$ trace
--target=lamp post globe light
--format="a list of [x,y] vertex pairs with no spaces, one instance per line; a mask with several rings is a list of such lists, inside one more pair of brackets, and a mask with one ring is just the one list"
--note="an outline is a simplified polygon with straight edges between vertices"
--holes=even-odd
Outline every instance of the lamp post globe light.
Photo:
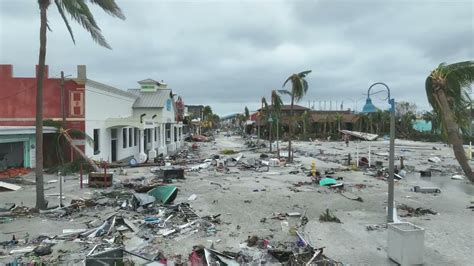
[[387,91],[388,96],[387,98],[390,105],[390,127],[389,166],[388,194],[388,209],[387,222],[389,223],[394,222],[394,154],[395,132],[395,100],[390,97],[390,88],[384,83],[380,82],[376,82],[370,86],[367,92],[367,96],[366,103],[363,108],[362,113],[372,113],[377,111],[377,108],[373,104],[370,95],[371,89],[375,86],[380,85],[384,87]]

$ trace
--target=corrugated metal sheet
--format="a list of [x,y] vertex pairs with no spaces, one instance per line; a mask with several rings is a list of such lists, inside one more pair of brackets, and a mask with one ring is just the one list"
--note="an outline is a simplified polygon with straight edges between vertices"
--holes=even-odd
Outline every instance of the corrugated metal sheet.
[[141,92],[140,89],[129,89],[128,92],[138,97],[134,104],[133,105],[134,108],[151,108],[164,107],[166,103],[167,99],[170,99],[170,96],[171,90],[167,89],[159,89],[155,92]]

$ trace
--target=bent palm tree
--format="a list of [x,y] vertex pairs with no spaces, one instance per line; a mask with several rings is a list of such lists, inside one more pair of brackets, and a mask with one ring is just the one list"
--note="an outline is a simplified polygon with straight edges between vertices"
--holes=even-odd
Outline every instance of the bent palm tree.
[[463,142],[461,132],[467,132],[469,125],[469,114],[470,98],[467,92],[466,88],[474,82],[474,61],[466,61],[448,65],[442,63],[426,78],[425,87],[429,103],[433,108],[433,112],[440,118],[441,126],[441,130],[447,138],[448,143],[452,145],[455,156],[465,174],[470,181],[474,183],[474,175],[467,159],[463,146]]
[[[43,84],[45,64],[46,48],[46,44],[47,38],[46,29],[49,28],[47,16],[47,10],[51,3],[51,0],[38,0],[40,12],[40,44],[38,70],[36,74],[37,82],[36,109],[36,167],[35,171],[36,179],[36,208],[41,209],[46,208],[46,202],[44,196],[43,171]],[[68,14],[73,20],[77,22],[87,31],[91,34],[92,39],[100,45],[110,49],[112,48],[106,41],[100,29],[88,7],[87,0],[54,0],[55,4],[75,44],[75,39],[66,14]],[[114,0],[90,0],[90,3],[95,4],[102,8],[108,14],[122,19],[126,18]]]
[[282,87],[284,87],[290,80],[292,84],[292,91],[284,90],[279,90],[279,92],[286,94],[291,96],[290,118],[289,127],[289,134],[288,155],[288,162],[292,162],[293,158],[292,149],[293,127],[294,115],[294,103],[300,101],[304,96],[307,92],[308,88],[308,84],[305,78],[308,74],[312,72],[311,70],[307,70],[299,73],[298,74],[294,74],[287,78]]

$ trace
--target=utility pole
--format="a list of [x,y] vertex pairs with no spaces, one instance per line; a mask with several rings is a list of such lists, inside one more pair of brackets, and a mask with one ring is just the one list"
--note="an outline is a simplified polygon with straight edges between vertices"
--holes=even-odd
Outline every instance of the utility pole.
[[[65,99],[64,76],[64,71],[61,71],[60,86],[60,91],[61,95],[60,99],[61,113],[62,121],[61,126],[64,130],[66,127],[66,122],[65,103]],[[60,207],[63,207],[63,179],[64,181],[61,171],[59,174],[59,179],[60,193],[59,198],[60,196]],[[71,159],[72,161],[72,157],[71,155]]]
[[60,82],[61,90],[61,94],[60,103],[61,107],[62,125],[63,129],[67,128],[66,127],[66,122],[65,105],[65,96],[64,79],[64,73],[65,72],[61,71],[61,78]]

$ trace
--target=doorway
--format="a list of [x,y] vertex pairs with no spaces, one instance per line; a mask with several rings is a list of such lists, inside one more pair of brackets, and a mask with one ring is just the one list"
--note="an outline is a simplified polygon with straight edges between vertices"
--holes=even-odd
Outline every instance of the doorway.
[[9,168],[24,167],[24,142],[13,142],[9,143],[0,143],[0,171]]
[[117,130],[116,128],[112,128],[111,131],[111,161],[113,162],[117,161]]

